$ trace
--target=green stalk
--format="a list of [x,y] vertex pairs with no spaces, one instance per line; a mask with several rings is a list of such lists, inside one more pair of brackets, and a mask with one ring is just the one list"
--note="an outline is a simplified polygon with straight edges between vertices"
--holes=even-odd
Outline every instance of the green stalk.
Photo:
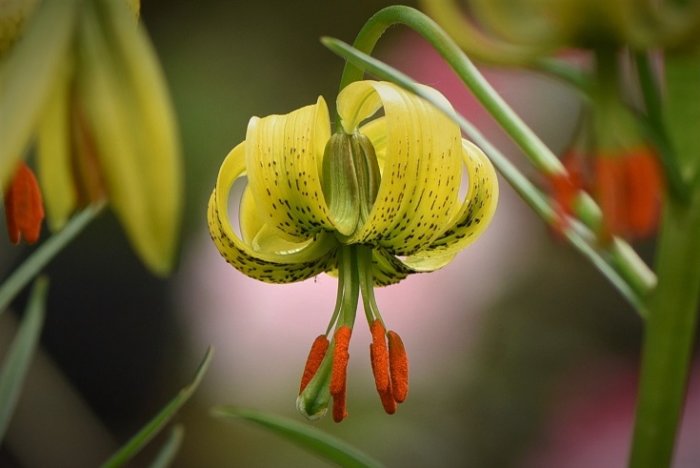
[[700,61],[697,56],[675,57],[670,55],[667,59],[667,96],[664,121],[682,173],[694,182],[690,199],[685,203],[670,197],[666,203],[657,256],[658,285],[650,299],[650,314],[645,332],[635,426],[630,462],[631,468],[650,468],[670,466],[684,401],[693,346],[698,321],[700,289],[700,180],[697,176],[700,162],[700,142],[697,138],[697,126],[700,121],[700,90],[697,86],[697,77],[700,73]]
[[[358,34],[353,47],[364,53],[371,54],[377,41],[391,25],[402,24],[416,31],[433,46],[436,50],[449,64],[475,96],[507,133],[523,150],[532,163],[542,172],[549,175],[563,174],[565,171],[560,161],[520,118],[490,85],[472,62],[464,55],[459,47],[437,24],[424,14],[412,8],[403,6],[391,6],[379,11],[368,20]],[[363,76],[363,70],[347,61],[341,78],[340,90],[351,82],[361,80]]]
[[645,130],[652,143],[656,146],[659,155],[659,159],[663,167],[669,189],[669,194],[681,201],[687,202],[689,197],[689,188],[680,171],[676,156],[668,141],[668,136],[663,121],[662,103],[660,98],[658,81],[652,70],[649,57],[648,53],[639,53],[635,55],[635,62],[638,78],[648,117],[646,122],[642,121],[646,126]]
[[630,464],[631,468],[650,468],[670,466],[680,416],[682,412],[695,333],[698,317],[698,299],[700,291],[700,190],[696,190],[696,194],[690,206],[678,204],[672,201],[667,202],[658,253],[658,285],[651,297],[649,315],[645,332],[636,419]]

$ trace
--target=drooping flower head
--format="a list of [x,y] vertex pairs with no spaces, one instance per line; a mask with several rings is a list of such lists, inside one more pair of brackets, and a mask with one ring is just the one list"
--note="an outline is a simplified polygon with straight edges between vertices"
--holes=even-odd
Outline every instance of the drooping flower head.
[[[388,82],[360,81],[347,86],[336,99],[342,129],[331,135],[327,105],[321,96],[316,103],[284,115],[251,118],[245,139],[228,154],[222,165],[209,203],[208,220],[212,239],[224,258],[237,269],[252,278],[271,283],[286,283],[308,279],[325,271],[338,276],[339,287],[337,303],[326,332],[314,341],[303,376],[297,406],[301,412],[312,419],[325,413],[332,395],[335,421],[345,418],[345,376],[349,355],[348,348],[360,293],[372,337],[370,355],[377,388],[386,411],[392,413],[407,394],[408,364],[402,341],[394,331],[387,332],[374,297],[373,288],[396,283],[413,273],[433,271],[448,264],[460,250],[477,238],[487,226],[495,209],[498,193],[495,173],[488,159],[476,146],[461,138],[459,127],[426,101]],[[239,209],[240,237],[228,217],[228,194],[236,179],[247,178]],[[467,195],[460,195],[463,168],[467,175]]]

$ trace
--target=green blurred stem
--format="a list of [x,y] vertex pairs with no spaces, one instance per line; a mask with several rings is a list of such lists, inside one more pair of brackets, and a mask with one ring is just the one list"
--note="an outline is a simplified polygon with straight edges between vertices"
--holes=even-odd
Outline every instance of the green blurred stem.
[[61,231],[53,235],[47,240],[29,257],[0,285],[0,314],[2,314],[12,300],[54,257],[83,230],[83,228],[99,214],[105,204],[99,204],[87,208],[72,218]]
[[700,190],[696,190],[696,194],[690,206],[680,205],[673,201],[667,202],[658,255],[658,285],[650,300],[650,311],[645,332],[636,419],[630,466],[634,468],[646,468],[670,466],[680,417],[682,412],[695,333],[698,317],[698,298],[700,291]]
[[667,91],[664,112],[664,122],[682,171],[694,182],[689,202],[683,203],[670,196],[666,202],[657,255],[658,284],[649,301],[650,313],[645,331],[635,426],[630,462],[631,468],[651,468],[671,466],[678,427],[683,408],[696,329],[698,323],[700,288],[700,178],[696,177],[700,163],[700,141],[697,137],[697,126],[700,121],[700,90],[697,85],[697,77],[700,73],[700,61],[697,56],[668,56],[666,62]]
[[657,148],[667,181],[670,195],[680,201],[687,202],[689,198],[689,192],[690,188],[682,176],[676,156],[668,140],[668,136],[663,123],[663,116],[662,105],[657,78],[653,72],[648,52],[640,52],[635,55],[635,63],[639,82],[648,117],[646,124],[647,133],[652,142]]
[[35,282],[24,317],[14,340],[10,348],[0,371],[0,442],[4,437],[21,392],[22,388],[39,340],[45,317],[45,303],[48,286],[48,279],[41,277]]
[[[450,107],[435,99],[406,75],[336,39],[330,38],[322,38],[323,44],[335,53],[357,66],[380,78],[393,82],[430,102],[437,108],[455,121],[470,139],[485,152],[500,173],[528,205],[548,224],[552,224],[558,218],[547,197],[529,180],[487,139],[466,119]],[[577,224],[565,230],[564,237],[598,269],[644,318],[645,306],[640,296],[611,264],[607,258],[609,253],[597,251],[590,241],[596,236],[585,226]],[[627,273],[637,277],[637,284],[644,284],[650,274],[653,279],[653,273],[646,271],[642,273],[636,270],[634,265],[630,264]]]

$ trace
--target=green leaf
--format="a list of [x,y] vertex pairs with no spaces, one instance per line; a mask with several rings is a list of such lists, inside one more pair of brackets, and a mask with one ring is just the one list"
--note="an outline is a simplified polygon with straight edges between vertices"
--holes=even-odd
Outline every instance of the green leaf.
[[103,464],[103,468],[122,466],[132,458],[158,434],[184,404],[193,394],[199,385],[211,361],[213,354],[213,350],[210,346],[207,351],[193,378],[192,382],[184,388],[150,421],[119,450]]
[[16,336],[6,357],[0,372],[0,442],[3,438],[20,394],[21,389],[42,329],[45,312],[45,298],[49,280],[40,277],[36,282],[32,291],[25,315]]
[[37,125],[39,116],[48,97],[54,78],[67,58],[67,52],[73,32],[77,6],[76,0],[44,0],[37,8],[34,14],[28,22],[24,35],[10,50],[0,70],[0,185],[3,185],[11,174],[17,161],[22,157]]
[[0,285],[0,316],[15,296],[72,240],[79,234],[86,225],[100,213],[104,205],[100,204],[89,207],[71,219],[64,229],[53,235],[47,240],[29,257]]
[[370,457],[357,449],[342,441],[311,426],[290,419],[253,410],[228,406],[220,406],[212,409],[212,414],[217,417],[225,419],[242,419],[255,423],[288,440],[316,455],[344,467],[379,467],[383,466],[380,462]]
[[159,452],[157,456],[151,464],[149,468],[165,468],[170,466],[180,448],[184,435],[184,428],[181,424],[177,424],[172,430],[168,439]]

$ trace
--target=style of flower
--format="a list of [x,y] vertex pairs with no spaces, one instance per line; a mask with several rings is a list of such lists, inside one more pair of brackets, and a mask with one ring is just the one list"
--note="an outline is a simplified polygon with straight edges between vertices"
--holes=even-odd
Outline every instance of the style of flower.
[[[338,95],[337,106],[340,122],[337,133],[331,135],[328,109],[322,96],[316,103],[286,114],[250,119],[245,140],[229,152],[222,165],[209,203],[208,220],[212,240],[226,261],[250,277],[269,283],[286,283],[304,280],[324,272],[338,276],[338,297],[327,331],[314,340],[303,375],[296,407],[306,416],[313,419],[325,414],[332,396],[334,421],[341,421],[346,415],[345,394],[349,344],[360,294],[372,337],[370,356],[377,390],[385,410],[391,414],[406,397],[408,389],[408,362],[402,341],[394,331],[387,332],[375,300],[373,288],[399,282],[409,274],[436,270],[450,263],[457,253],[480,235],[488,225],[496,207],[498,188],[494,170],[482,151],[461,137],[459,127],[427,102],[388,82],[363,81],[350,84]],[[235,231],[228,214],[229,194],[234,182],[247,176],[247,182],[240,203],[239,219],[240,237]],[[459,196],[463,168],[468,175],[466,196]]]
[[37,175],[43,194],[48,224],[52,230],[60,230],[76,209],[95,202],[108,201],[124,228],[135,251],[153,272],[164,275],[171,269],[175,255],[181,208],[181,185],[180,150],[171,106],[163,76],[151,45],[137,18],[139,0],[42,0],[18,0],[0,4],[0,185],[4,191],[9,190],[11,178],[35,141]]

